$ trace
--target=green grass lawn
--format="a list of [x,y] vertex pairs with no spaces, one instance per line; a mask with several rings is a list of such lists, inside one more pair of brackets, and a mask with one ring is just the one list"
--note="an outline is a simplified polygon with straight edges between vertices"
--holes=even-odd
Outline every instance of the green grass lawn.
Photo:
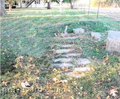
[[[6,48],[11,50],[17,55],[26,54],[33,55],[37,57],[41,57],[43,53],[47,50],[47,48],[49,45],[50,39],[52,39],[53,38],[48,39],[47,38],[55,36],[54,35],[54,33],[59,33],[63,32],[65,26],[68,25],[69,27],[68,31],[72,32],[72,29],[75,28],[80,27],[80,25],[81,25],[87,29],[89,29],[93,31],[97,31],[104,32],[106,29],[106,27],[113,30],[119,29],[120,24],[118,23],[120,22],[115,22],[112,20],[102,16],[101,15],[99,19],[95,19],[95,14],[91,14],[90,17],[89,17],[82,12],[81,12],[78,10],[74,10],[64,9],[62,13],[61,12],[60,14],[58,9],[51,10],[41,9],[19,9],[15,10],[11,11],[13,12],[8,12],[8,15],[4,17],[2,17],[1,29],[2,31],[2,49],[6,49]],[[46,38],[47,40],[47,42],[46,43]]]
[[[42,80],[40,82],[45,91],[40,94],[32,94],[30,93],[26,95],[24,99],[31,99],[29,98],[25,98],[30,96],[33,97],[40,97],[36,99],[54,99],[53,96],[55,96],[55,99],[65,99],[66,97],[70,97],[67,99],[114,99],[111,97],[109,98],[109,91],[112,86],[118,89],[117,98],[119,99],[120,89],[120,55],[117,53],[110,53],[106,51],[104,47],[107,34],[106,30],[120,30],[120,23],[104,16],[100,16],[96,20],[96,13],[90,13],[90,16],[76,9],[72,10],[68,9],[63,9],[63,13],[59,13],[59,9],[55,9],[49,10],[43,9],[15,9],[11,12],[8,12],[8,15],[2,17],[1,28],[2,32],[1,33],[1,49],[2,55],[1,59],[3,67],[10,66],[14,64],[20,64],[13,61],[13,60],[18,57],[22,55],[24,56],[29,55],[26,57],[34,57],[35,61],[31,62],[32,66],[34,62],[34,64],[38,66],[41,71],[45,71],[44,73],[40,73],[39,76]],[[84,28],[86,31],[84,39],[76,39],[74,42],[80,47],[81,47],[84,53],[83,57],[93,59],[94,56],[95,62],[90,65],[95,70],[85,77],[78,79],[69,78],[64,75],[60,75],[59,69],[57,72],[50,72],[54,70],[47,65],[46,64],[47,59],[43,64],[43,60],[38,60],[42,57],[44,58],[48,52],[49,54],[50,46],[58,42],[70,42],[68,41],[62,41],[57,39],[53,34],[59,34],[63,32],[66,25],[68,25],[68,32],[72,32],[72,29],[80,27]],[[19,69],[13,72],[8,72],[2,75],[2,81],[7,80],[11,81],[8,87],[12,86],[15,74],[16,76],[19,72]],[[50,85],[52,78],[58,76],[59,79],[66,79],[69,83],[60,85],[53,83],[52,88],[47,88],[46,85],[49,81]],[[96,41],[90,38],[90,32],[92,31],[101,32],[102,36],[102,41]],[[11,96],[16,99],[21,99],[22,96],[10,94],[7,94],[7,96],[3,96],[3,99],[9,99]],[[102,62],[107,55],[109,55],[109,59],[105,64]],[[21,77],[25,76],[21,72],[19,75]],[[24,61],[27,65],[28,58]],[[55,94],[48,94],[47,95],[48,91]],[[67,91],[62,91],[65,87]],[[30,76],[34,78],[33,74]],[[19,85],[16,85],[18,89]],[[3,87],[5,85],[0,85]],[[13,78],[10,77],[13,76]],[[31,98],[34,99],[36,98]]]

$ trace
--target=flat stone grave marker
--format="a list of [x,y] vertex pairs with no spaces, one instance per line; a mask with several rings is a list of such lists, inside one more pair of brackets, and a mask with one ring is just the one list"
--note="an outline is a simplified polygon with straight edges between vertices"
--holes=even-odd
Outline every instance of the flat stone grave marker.
[[54,59],[54,62],[70,62],[74,59],[70,58],[57,58],[59,59]]
[[85,72],[90,70],[90,68],[88,67],[76,67],[78,68],[74,68],[73,72]]
[[55,63],[51,64],[51,66],[60,68],[65,67],[73,67],[73,64],[69,63]]
[[66,48],[73,47],[73,45],[71,44],[65,44],[63,45],[63,44],[58,46]]
[[109,51],[114,52],[115,51],[120,53],[120,31],[108,31],[108,35],[106,43],[106,50]]
[[74,57],[79,56],[80,58],[81,54],[82,53],[69,53],[62,56],[69,57]]
[[63,53],[69,53],[73,51],[75,49],[60,49],[58,50],[57,50],[54,52],[58,54]]
[[77,65],[86,65],[91,63],[88,59],[84,58],[80,58],[75,61]]

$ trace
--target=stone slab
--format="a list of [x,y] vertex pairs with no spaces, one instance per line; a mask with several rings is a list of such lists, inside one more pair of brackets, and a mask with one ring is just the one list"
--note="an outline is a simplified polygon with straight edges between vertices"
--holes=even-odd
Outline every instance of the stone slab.
[[62,68],[63,67],[72,67],[74,65],[70,63],[54,63],[52,64],[51,65],[51,66],[56,67]]
[[80,58],[75,61],[77,65],[86,65],[91,63],[88,59],[84,58]]
[[67,62],[70,62],[74,59],[70,58],[57,58],[59,59],[54,59],[54,62],[65,62],[63,63]]
[[76,28],[78,29],[73,29],[73,33],[78,34],[82,34],[86,31],[82,28]]
[[88,67],[76,67],[78,68],[74,68],[73,71],[74,72],[85,72],[90,70],[90,68]]
[[79,56],[80,58],[81,54],[82,53],[69,53],[63,56],[68,57],[78,57]]
[[65,45],[60,45],[58,46],[66,48],[73,47],[73,45],[71,44],[67,44]]
[[60,50],[56,50],[55,53],[59,54],[72,52],[74,49],[58,49]]
[[98,32],[91,32],[91,37],[92,37],[97,40],[101,40],[101,34]]
[[106,50],[112,52],[114,52],[115,51],[120,53],[120,31],[108,31],[108,36],[106,42]]

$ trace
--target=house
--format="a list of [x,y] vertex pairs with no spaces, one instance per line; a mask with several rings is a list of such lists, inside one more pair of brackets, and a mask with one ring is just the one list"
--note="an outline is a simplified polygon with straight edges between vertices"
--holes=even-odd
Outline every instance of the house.
[[[15,1],[12,6],[12,8],[34,8],[41,7],[45,7],[45,0],[22,0],[18,1]],[[5,7],[8,8],[9,6],[9,4],[7,3],[5,3]]]
[[18,7],[45,7],[45,0],[22,0],[20,1],[22,2],[18,3]]

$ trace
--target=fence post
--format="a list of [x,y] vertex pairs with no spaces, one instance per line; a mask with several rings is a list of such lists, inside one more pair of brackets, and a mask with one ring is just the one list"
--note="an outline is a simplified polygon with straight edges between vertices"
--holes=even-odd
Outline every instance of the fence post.
[[97,17],[98,18],[99,17],[99,13],[101,2],[101,0],[99,0],[98,5]]
[[91,0],[89,0],[89,4],[88,11],[88,17],[90,12]]

